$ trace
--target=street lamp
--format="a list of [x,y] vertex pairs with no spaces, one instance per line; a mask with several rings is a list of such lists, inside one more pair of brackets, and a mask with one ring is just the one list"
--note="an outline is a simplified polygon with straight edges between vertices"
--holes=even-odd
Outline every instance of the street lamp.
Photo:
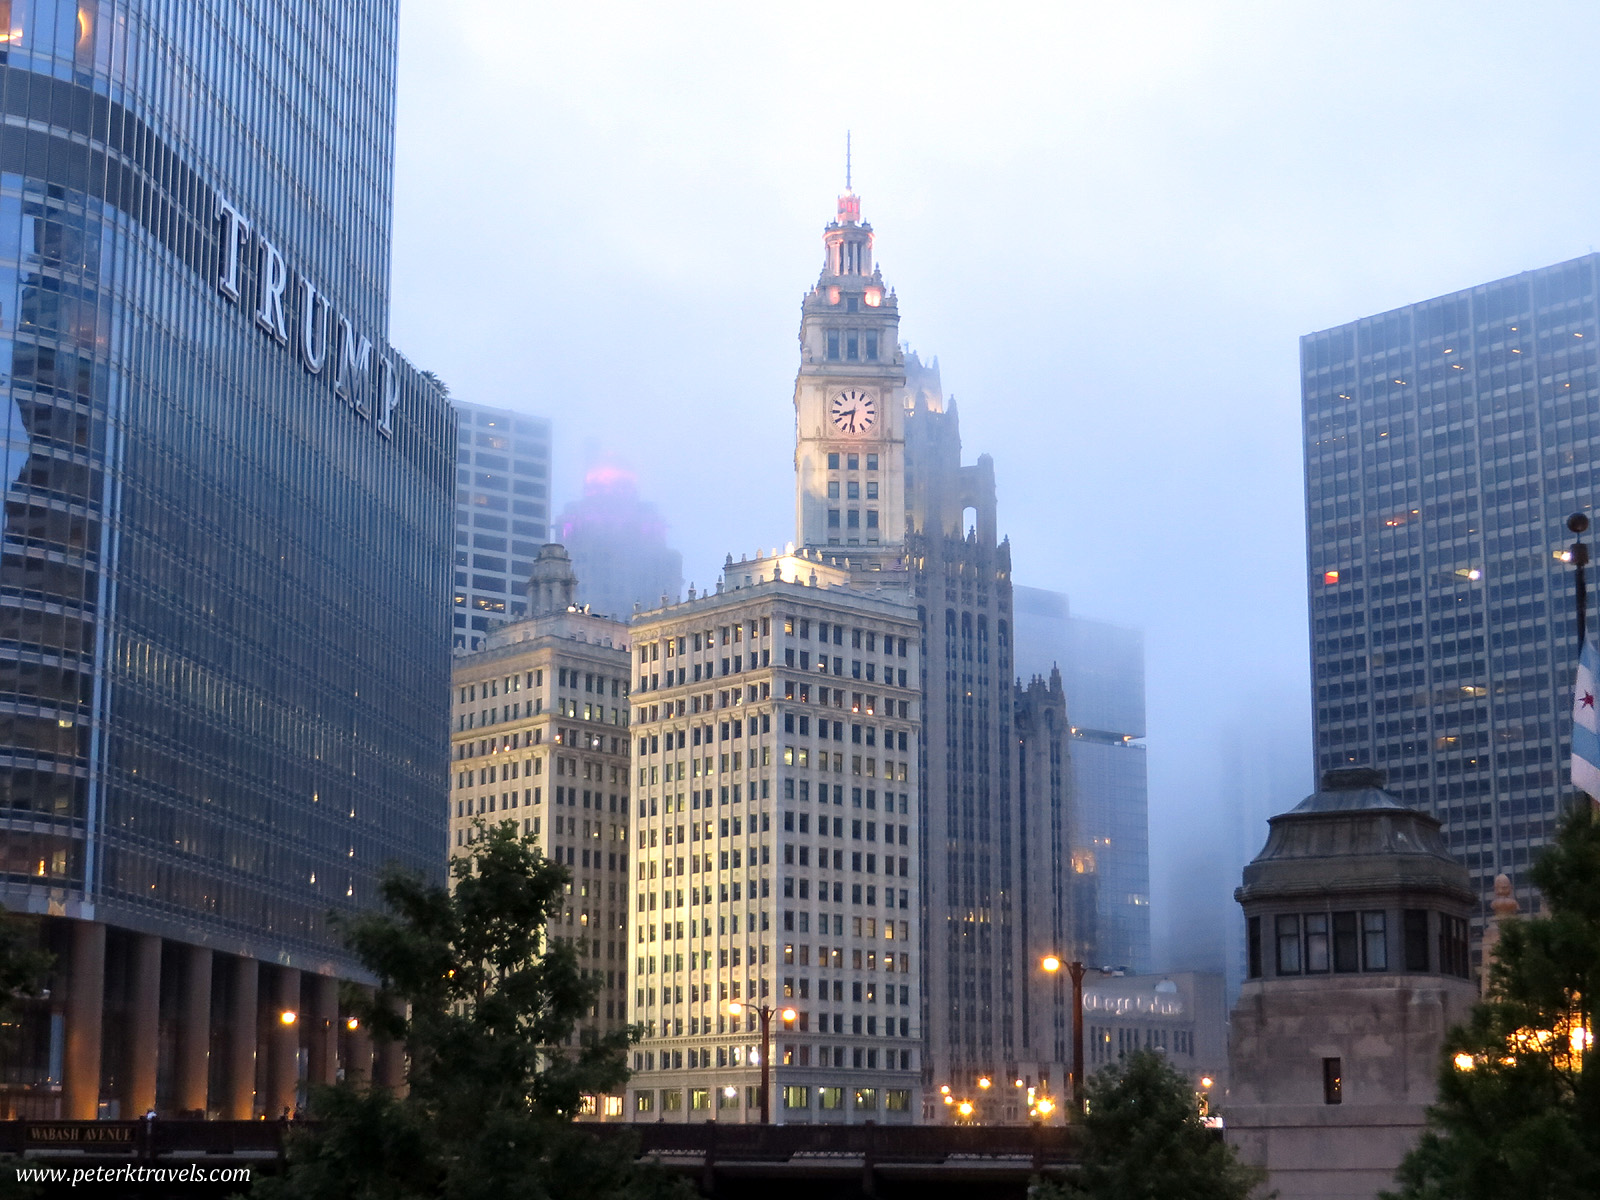
[[[785,1024],[792,1022],[798,1017],[795,1009],[789,1007],[779,1010],[765,1004],[757,1006],[750,1006],[760,1019],[762,1043],[761,1056],[761,1125],[770,1124],[770,1026],[772,1017],[777,1013]],[[727,1006],[727,1012],[734,1017],[741,1016],[747,1006],[738,1001],[731,1001]]]
[[[1083,962],[1075,960],[1065,964],[1072,983],[1073,1044],[1072,1073],[1072,1100],[1075,1113],[1080,1117],[1084,1110],[1083,1081],[1083,993],[1082,982],[1086,968]],[[1059,957],[1053,954],[1044,957],[1041,961],[1042,969],[1053,975],[1060,970],[1063,964]]]

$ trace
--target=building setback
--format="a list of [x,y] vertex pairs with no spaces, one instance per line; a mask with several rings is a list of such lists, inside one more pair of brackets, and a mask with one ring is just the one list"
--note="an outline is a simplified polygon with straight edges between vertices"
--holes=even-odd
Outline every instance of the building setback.
[[920,931],[917,814],[919,648],[916,618],[895,588],[882,595],[852,586],[849,572],[803,554],[728,564],[719,590],[637,617],[634,623],[634,778],[633,1019],[645,1026],[630,1087],[633,1120],[758,1120],[761,1039],[756,1008],[772,1006],[771,1116],[777,1122],[911,1122],[921,1109]]
[[[397,3],[45,3],[14,7],[0,79],[0,350],[5,388],[6,500],[0,552],[0,848],[0,902],[26,914],[56,959],[47,997],[25,1005],[0,1092],[3,1114],[77,1118],[185,1111],[247,1118],[297,1104],[305,1084],[369,1070],[372,1047],[338,1018],[337,980],[365,978],[326,918],[378,903],[379,872],[393,862],[440,878],[438,799],[443,790],[451,415],[442,395],[387,346]],[[295,37],[238,39],[239,29],[295,29]]]
[[1539,903],[1526,884],[1528,867],[1552,834],[1565,785],[1569,746],[1565,711],[1575,657],[1570,568],[1557,557],[1571,540],[1564,519],[1593,503],[1595,440],[1600,431],[1600,294],[1595,283],[1600,256],[1588,255],[1314,333],[1302,338],[1312,668],[1318,769],[1360,765],[1382,769],[1399,799],[1441,819],[1450,848],[1468,866],[1477,895],[1487,901],[1497,872],[1509,874],[1534,912]]
[[[576,582],[562,546],[542,546],[527,589],[531,617],[496,627],[481,650],[455,656],[449,854],[468,855],[487,827],[509,821],[570,872],[566,902],[550,923],[549,937],[574,946],[582,973],[599,984],[597,1000],[575,1035],[612,1032],[627,1024],[627,925],[629,846],[629,635],[625,624],[578,609],[573,603]],[[622,1099],[618,1096],[587,1098],[599,1116],[620,1116]]]
[[546,541],[550,511],[551,429],[548,420],[508,410],[453,399],[457,417],[454,586],[452,597],[452,644],[455,649],[478,649],[498,623],[528,615],[523,590],[541,544]]

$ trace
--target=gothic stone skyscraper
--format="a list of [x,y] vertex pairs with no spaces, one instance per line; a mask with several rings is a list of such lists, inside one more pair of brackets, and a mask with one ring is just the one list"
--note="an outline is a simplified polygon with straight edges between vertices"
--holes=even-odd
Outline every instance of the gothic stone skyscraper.
[[1588,255],[1314,333],[1301,339],[1313,662],[1318,769],[1357,765],[1381,768],[1400,799],[1441,819],[1451,850],[1465,861],[1479,895],[1488,898],[1497,871],[1525,886],[1528,866],[1551,834],[1566,786],[1567,707],[1575,655],[1570,570],[1557,556],[1570,539],[1563,520],[1594,503],[1595,438],[1600,437],[1600,256]]
[[[5,389],[6,499],[0,542],[0,895],[57,955],[48,997],[28,1005],[4,1066],[3,1114],[74,1117],[201,1109],[241,1118],[294,1103],[301,1062],[312,1082],[365,1068],[366,1047],[339,1032],[336,980],[361,976],[326,914],[376,904],[379,872],[392,861],[440,876],[446,704],[452,418],[443,397],[387,347],[397,2],[39,0],[10,6],[0,94],[0,385]],[[304,1011],[306,1021],[257,1020],[267,1013]]]

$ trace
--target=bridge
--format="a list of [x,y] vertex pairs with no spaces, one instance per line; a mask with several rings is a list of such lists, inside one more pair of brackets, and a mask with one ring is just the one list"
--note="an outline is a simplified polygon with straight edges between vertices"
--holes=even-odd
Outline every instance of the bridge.
[[[639,1155],[691,1180],[703,1195],[718,1200],[815,1200],[820,1184],[829,1198],[871,1200],[955,1200],[977,1194],[1002,1200],[1022,1200],[1034,1175],[1059,1176],[1077,1162],[1078,1130],[1066,1127],[972,1127],[845,1125],[743,1125],[710,1123],[583,1125],[598,1138],[632,1140]],[[79,1166],[248,1166],[257,1177],[281,1170],[284,1136],[295,1127],[282,1123],[159,1119],[150,1121],[0,1121],[0,1153],[25,1157],[30,1163]],[[240,1192],[236,1183],[216,1187],[187,1183],[163,1188],[130,1187],[119,1194],[152,1198],[179,1195],[194,1200]]]

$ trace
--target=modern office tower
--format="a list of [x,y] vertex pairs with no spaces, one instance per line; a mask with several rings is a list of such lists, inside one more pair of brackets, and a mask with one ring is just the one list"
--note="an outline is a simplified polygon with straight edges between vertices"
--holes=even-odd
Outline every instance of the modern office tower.
[[1593,438],[1600,433],[1600,296],[1595,285],[1600,256],[1589,255],[1306,335],[1301,344],[1306,460],[1310,613],[1317,763],[1321,769],[1361,764],[1383,769],[1399,798],[1442,819],[1450,846],[1471,871],[1476,892],[1487,901],[1497,872],[1509,874],[1530,910],[1539,904],[1527,883],[1528,867],[1552,832],[1567,786],[1570,690],[1576,655],[1570,568],[1556,557],[1571,540],[1564,519],[1594,504]]
[[1073,733],[1071,752],[1075,808],[1081,819],[1073,833],[1073,871],[1088,879],[1095,898],[1087,962],[1138,972],[1151,968],[1150,885],[1143,634],[1138,630],[1072,614],[1065,594],[1019,585],[1015,590],[1018,673],[1043,675],[1059,664]]
[[326,917],[377,903],[379,872],[392,861],[441,877],[438,801],[444,791],[451,412],[440,394],[387,346],[397,4],[224,1],[208,5],[41,2],[11,6],[0,84],[0,368],[6,393],[6,499],[0,560],[0,761],[5,907],[26,912],[57,959],[47,998],[28,1004],[3,1069],[6,1112],[78,1118],[189,1110],[245,1118],[295,1104],[302,1085],[368,1069],[370,1050],[338,1020],[337,980],[364,978]]
[[455,540],[452,646],[457,650],[480,648],[497,623],[527,615],[523,589],[541,544],[546,541],[551,500],[551,438],[550,421],[509,410],[452,400],[457,416]]
[[[573,604],[577,584],[563,546],[541,546],[525,593],[531,616],[491,630],[482,650],[455,656],[449,854],[469,855],[481,828],[512,821],[523,834],[535,837],[544,855],[566,865],[572,875],[566,905],[548,930],[551,937],[575,946],[581,970],[602,985],[597,1002],[579,1029],[609,1032],[627,1024],[627,912],[629,889],[629,634],[625,624],[589,613]],[[621,1115],[621,1096],[595,1099],[598,1115]]]
[[680,600],[683,586],[682,554],[667,545],[667,525],[657,506],[639,496],[635,475],[620,467],[603,463],[586,472],[582,497],[564,507],[556,522],[556,535],[568,549],[580,579],[579,599],[594,611],[627,620],[637,610],[649,610]]
[[635,892],[631,908],[633,1020],[646,1026],[629,1085],[633,1120],[755,1122],[760,1114],[761,1009],[770,1010],[771,1118],[776,1122],[913,1123],[921,1109],[920,888],[918,820],[919,636],[916,615],[896,588],[880,594],[851,586],[850,573],[805,552],[730,565],[718,590],[635,618],[633,691]]

